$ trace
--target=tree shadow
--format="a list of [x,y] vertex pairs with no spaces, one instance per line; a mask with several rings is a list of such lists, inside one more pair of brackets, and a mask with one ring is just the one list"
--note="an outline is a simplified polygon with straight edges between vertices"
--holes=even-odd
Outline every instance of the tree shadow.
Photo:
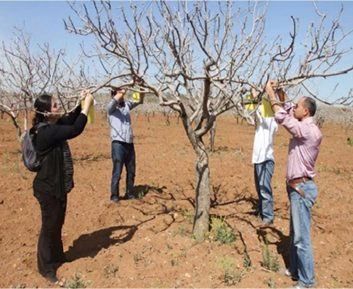
[[246,202],[251,203],[252,207],[252,210],[253,208],[254,212],[248,212],[245,214],[252,214],[256,215],[257,203],[258,203],[256,199],[252,197],[246,197],[245,195],[241,195],[237,198],[231,201],[221,203],[218,201],[218,197],[215,193],[214,198],[211,198],[211,208],[215,208],[232,204],[238,204],[244,202]]
[[[267,240],[268,244],[276,245],[277,253],[281,255],[285,264],[286,268],[289,268],[290,262],[290,256],[289,252],[290,242],[290,236],[285,236],[282,232],[271,225],[264,225],[258,226],[254,225],[251,221],[244,218],[238,216],[237,213],[233,213],[226,216],[226,218],[234,218],[238,220],[246,223],[255,230],[257,235],[260,242],[265,242],[265,236],[270,233],[276,237],[279,241],[271,242]],[[244,247],[244,254],[247,247],[245,241],[242,236],[240,230],[239,232],[240,237]],[[242,252],[238,252],[239,254]]]
[[[65,254],[68,260],[73,261],[81,258],[90,257],[92,258],[96,256],[100,250],[105,249],[115,244],[121,244],[131,240],[133,236],[137,229],[137,226],[115,226],[99,230],[92,233],[86,234],[81,235],[78,239],[74,240],[73,245],[69,247]],[[115,232],[119,230],[127,230],[124,235],[120,238],[114,238],[110,236]]]
[[147,195],[148,193],[153,192],[159,194],[163,193],[166,188],[167,190],[167,187],[165,186],[159,187],[147,185],[136,185],[138,186],[134,186],[134,197],[140,199]]

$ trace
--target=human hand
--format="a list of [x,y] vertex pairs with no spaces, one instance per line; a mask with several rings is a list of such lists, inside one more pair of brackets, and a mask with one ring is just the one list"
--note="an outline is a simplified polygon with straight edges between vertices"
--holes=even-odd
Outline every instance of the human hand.
[[84,103],[84,107],[82,111],[87,117],[88,113],[88,112],[93,103],[93,97],[91,93],[87,90],[85,89],[81,91],[81,96],[85,96]]
[[93,105],[94,100],[92,95],[91,93],[87,93],[85,99],[85,106],[87,102],[88,106],[89,104],[89,107]]
[[278,87],[278,83],[277,82],[273,80],[269,80],[266,85],[266,89],[265,87],[267,93],[270,94],[270,92],[274,93],[275,89],[276,91]]
[[85,107],[87,103],[88,107],[90,107],[93,103],[93,97],[91,93],[86,89],[83,89],[81,92],[81,97],[85,97]]
[[123,100],[125,94],[127,90],[124,88],[119,88],[117,89],[112,92],[112,96],[116,101],[121,102],[119,101]]
[[258,91],[254,88],[252,86],[251,91],[251,93],[253,97],[254,98],[255,98],[259,95],[259,91]]

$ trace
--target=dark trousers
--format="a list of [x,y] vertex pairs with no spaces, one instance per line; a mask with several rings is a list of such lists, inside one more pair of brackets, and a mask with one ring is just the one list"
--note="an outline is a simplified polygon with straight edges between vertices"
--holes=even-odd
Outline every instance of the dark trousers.
[[134,145],[132,144],[114,141],[112,143],[112,151],[111,151],[113,163],[113,168],[111,184],[111,200],[119,200],[119,184],[123,167],[125,164],[126,172],[126,197],[129,198],[134,196],[134,185],[136,166]]
[[42,216],[42,225],[38,241],[37,254],[38,269],[39,273],[45,277],[54,273],[54,275],[61,262],[62,264],[67,260],[63,251],[63,246],[61,238],[61,233],[65,218],[67,200],[60,200],[53,196],[47,194],[35,192],[35,196],[40,204]]

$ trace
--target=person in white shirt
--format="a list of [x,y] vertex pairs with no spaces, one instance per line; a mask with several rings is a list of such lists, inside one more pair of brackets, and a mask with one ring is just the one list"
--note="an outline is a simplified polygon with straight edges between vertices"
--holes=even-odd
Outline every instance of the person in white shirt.
[[254,165],[254,176],[256,188],[259,200],[259,203],[257,212],[265,224],[272,224],[274,219],[274,209],[273,211],[274,203],[271,183],[274,170],[274,154],[273,143],[275,134],[278,130],[278,126],[274,118],[275,117],[263,117],[260,112],[262,104],[256,109],[256,116],[258,120],[258,124],[255,135],[253,149],[252,162]]

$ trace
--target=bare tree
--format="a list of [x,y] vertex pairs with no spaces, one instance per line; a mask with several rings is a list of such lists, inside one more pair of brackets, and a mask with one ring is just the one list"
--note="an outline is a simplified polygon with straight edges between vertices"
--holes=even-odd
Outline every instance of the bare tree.
[[65,54],[64,50],[60,50],[56,52],[50,48],[49,44],[37,45],[34,49],[31,45],[31,37],[21,29],[16,28],[13,39],[8,43],[2,43],[0,50],[1,59],[0,64],[0,111],[10,116],[17,130],[18,139],[20,140],[21,136],[21,127],[18,123],[18,118],[23,112],[24,124],[24,128],[26,131],[28,121],[29,113],[33,108],[33,103],[36,97],[43,93],[53,93],[59,98],[66,112],[70,102],[78,103],[77,91],[79,88],[88,86],[87,80],[88,78],[83,72],[85,69],[81,62],[71,63],[67,63],[64,58]]
[[[352,105],[352,95],[348,93],[346,97],[331,100],[330,98],[338,85],[330,95],[328,91],[326,97],[319,97],[317,91],[314,93],[312,89],[313,83],[311,80],[320,79],[325,79],[348,73],[353,70],[353,64],[349,60],[352,47],[342,45],[352,35],[353,29],[346,31],[339,21],[344,8],[343,4],[337,16],[331,23],[327,20],[327,15],[319,11],[315,1],[313,2],[319,19],[317,25],[313,22],[309,24],[303,41],[298,41],[299,20],[292,16],[293,26],[293,30],[289,35],[289,44],[283,44],[283,38],[275,39],[273,53],[269,54],[271,58],[268,65],[260,65],[261,69],[265,71],[270,64],[271,68],[268,75],[272,78],[277,80],[280,86],[290,90],[294,88],[297,92],[302,90],[324,104],[333,105],[341,104],[348,105]],[[261,82],[262,92],[264,92],[265,83]]]
[[[280,38],[268,45],[263,39],[265,22],[266,4],[253,3],[246,8],[236,8],[237,2],[175,2],[171,3],[160,1],[131,3],[116,10],[109,1],[94,2],[89,7],[85,4],[79,5],[69,2],[76,19],[69,17],[65,24],[67,30],[78,35],[86,36],[94,35],[97,45],[94,53],[86,53],[87,56],[99,58],[102,65],[102,80],[95,88],[114,86],[133,86],[137,84],[147,89],[158,97],[160,105],[169,107],[179,113],[184,129],[196,155],[196,176],[197,180],[194,224],[193,233],[202,238],[209,229],[210,193],[210,173],[208,152],[202,139],[213,126],[217,117],[228,110],[234,109],[251,124],[255,122],[250,113],[244,109],[244,95],[252,86],[262,93],[253,102],[258,102],[264,94],[264,87],[270,77],[279,79],[280,85],[290,87],[313,77],[336,75],[327,69],[320,73],[318,68],[311,68],[305,63],[326,61],[330,69],[338,60],[329,63],[330,55],[335,59],[335,51],[325,58],[321,56],[328,50],[320,48],[325,42],[321,43],[321,37],[316,42],[318,47],[309,50],[312,57],[306,57],[297,71],[292,70],[293,64],[297,61],[294,53],[296,36],[296,25],[295,21],[290,43],[285,46],[279,44]],[[320,36],[314,33],[309,33],[310,39]],[[349,71],[351,68],[336,74]]]

